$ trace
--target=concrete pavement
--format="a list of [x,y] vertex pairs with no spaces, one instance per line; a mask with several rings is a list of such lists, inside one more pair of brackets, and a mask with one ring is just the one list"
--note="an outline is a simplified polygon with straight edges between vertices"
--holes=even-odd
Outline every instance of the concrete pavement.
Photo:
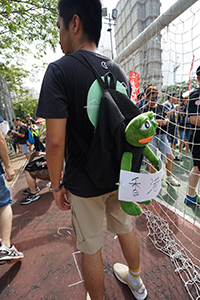
[[[11,190],[13,198],[13,211],[14,215],[13,219],[12,242],[16,243],[18,249],[24,253],[24,259],[14,264],[0,266],[0,299],[18,300],[21,299],[27,300],[31,299],[40,300],[86,300],[86,291],[83,280],[81,266],[81,254],[76,247],[76,241],[71,222],[70,211],[66,212],[60,211],[55,204],[52,194],[48,192],[47,182],[39,180],[37,185],[41,188],[40,199],[27,205],[20,205],[20,200],[24,197],[22,191],[27,187],[24,172],[18,172],[15,183],[11,186]],[[174,266],[169,258],[161,252],[155,249],[148,237],[148,232],[144,213],[141,216],[133,218],[132,223],[139,240],[140,247],[141,269],[141,274],[144,282],[148,290],[149,299],[154,300],[189,300],[190,298],[184,287],[183,283],[178,275],[174,271]],[[126,263],[121,253],[118,238],[106,231],[106,222],[104,219],[104,244],[102,250],[105,273],[105,300],[128,300],[134,299],[128,287],[118,281],[115,277],[112,270],[112,265],[116,262]],[[24,158],[20,156],[11,159],[13,167],[19,170],[24,163]]]

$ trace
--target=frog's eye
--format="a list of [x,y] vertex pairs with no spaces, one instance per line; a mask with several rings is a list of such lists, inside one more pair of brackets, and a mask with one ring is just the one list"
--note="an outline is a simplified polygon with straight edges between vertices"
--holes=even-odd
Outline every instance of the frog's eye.
[[155,115],[151,120],[151,122],[157,123],[156,120]]
[[145,130],[151,127],[151,124],[149,120],[147,120],[142,126],[140,129],[143,130]]

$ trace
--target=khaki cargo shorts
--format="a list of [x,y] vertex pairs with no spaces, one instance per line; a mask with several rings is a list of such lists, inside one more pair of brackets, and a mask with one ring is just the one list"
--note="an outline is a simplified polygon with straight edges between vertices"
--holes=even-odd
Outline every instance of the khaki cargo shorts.
[[104,216],[106,216],[107,226],[108,231],[117,234],[126,234],[132,232],[132,221],[131,216],[128,215],[121,209],[120,202],[118,199],[118,191],[111,192],[97,197],[84,198],[80,197],[74,195],[68,191],[67,196],[69,202],[71,207],[72,223],[77,241],[77,247],[81,252],[89,254],[93,254],[97,252],[102,246],[103,236],[103,222]]

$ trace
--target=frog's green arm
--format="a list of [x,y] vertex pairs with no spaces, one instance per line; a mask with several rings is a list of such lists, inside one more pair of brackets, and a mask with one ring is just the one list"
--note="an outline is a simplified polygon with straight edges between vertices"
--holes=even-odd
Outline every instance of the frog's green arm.
[[[120,202],[122,208],[127,214],[135,216],[140,215],[142,211],[141,211],[140,207],[136,204],[132,202],[120,201]],[[122,157],[121,164],[121,170],[130,171],[131,171],[131,167],[132,163],[133,154],[129,152],[124,152]]]
[[159,170],[159,161],[157,157],[147,145],[144,147],[143,154],[150,162],[156,169],[157,170]]

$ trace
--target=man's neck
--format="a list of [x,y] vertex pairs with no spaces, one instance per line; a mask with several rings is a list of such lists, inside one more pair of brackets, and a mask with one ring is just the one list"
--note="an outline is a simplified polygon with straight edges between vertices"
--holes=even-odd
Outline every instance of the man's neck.
[[75,48],[77,48],[76,51],[79,50],[86,50],[92,52],[96,52],[97,50],[96,44],[93,42],[91,42],[85,41],[81,43]]

